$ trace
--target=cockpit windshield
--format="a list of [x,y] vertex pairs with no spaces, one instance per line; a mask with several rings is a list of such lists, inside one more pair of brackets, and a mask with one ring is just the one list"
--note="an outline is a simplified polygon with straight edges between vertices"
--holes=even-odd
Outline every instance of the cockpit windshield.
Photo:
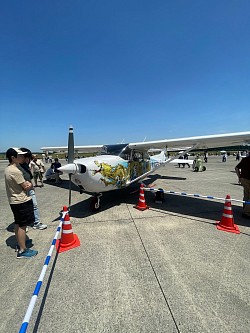
[[133,161],[137,161],[149,159],[148,153],[147,152],[143,152],[136,150],[132,150],[129,146],[128,144],[117,144],[113,145],[105,145],[100,153],[102,155],[113,155],[118,156],[124,159],[124,160]]
[[103,155],[114,155],[119,156],[120,154],[128,144],[115,144],[113,145],[104,145],[102,150],[100,154]]

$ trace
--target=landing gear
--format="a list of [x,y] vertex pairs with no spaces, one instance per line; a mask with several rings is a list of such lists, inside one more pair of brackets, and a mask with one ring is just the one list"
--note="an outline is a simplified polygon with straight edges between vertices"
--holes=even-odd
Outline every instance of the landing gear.
[[90,208],[92,212],[96,212],[100,210],[100,198],[102,195],[103,194],[99,193],[94,196],[93,197],[90,204]]
[[197,172],[202,171],[206,171],[206,167],[204,166],[200,167],[202,168],[196,167],[195,166],[194,171]]

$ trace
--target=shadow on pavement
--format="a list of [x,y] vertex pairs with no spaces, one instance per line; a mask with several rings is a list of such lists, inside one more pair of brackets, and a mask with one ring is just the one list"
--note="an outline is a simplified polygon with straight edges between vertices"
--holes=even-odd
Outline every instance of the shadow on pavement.
[[[145,191],[145,199],[150,208],[163,212],[184,215],[199,218],[212,220],[216,222],[221,220],[225,201],[218,202],[211,200],[189,197],[178,195],[165,194],[165,201],[161,204],[154,203],[155,194]],[[137,205],[139,197],[139,183],[135,183],[128,187],[120,190],[107,192],[103,193],[101,200],[101,205],[100,212],[105,211],[115,206],[119,206],[121,204]],[[90,208],[92,197],[90,197],[72,205],[70,209],[70,216],[78,218],[82,218],[90,216],[94,214],[98,215],[99,211],[93,213]],[[242,217],[242,208],[233,204],[232,202],[233,215],[235,224],[248,227],[250,226],[250,220]],[[147,186],[148,186],[158,179],[163,179],[186,180],[185,177],[162,176],[158,174],[152,174],[142,182]],[[67,191],[69,187],[69,180],[63,180],[62,184],[58,184],[46,182],[47,185],[64,187]],[[79,192],[78,187],[72,183],[72,190]],[[61,219],[59,214],[53,221],[57,221]]]
[[[9,247],[13,249],[17,249],[16,248],[17,243],[15,235],[13,235],[11,236],[6,239],[6,243],[7,247]],[[29,248],[30,248],[34,245],[32,243],[28,245],[25,245]],[[26,240],[30,238],[26,237]]]
[[[177,195],[165,194],[165,198],[164,202],[159,204],[154,202],[155,194],[147,191],[144,192],[146,203],[149,207],[162,213],[163,212],[184,215],[201,219],[206,219],[213,220],[215,224],[217,220],[220,221],[222,217],[225,202],[218,202],[210,200],[188,197]],[[139,198],[139,186],[138,185],[117,191],[113,191],[104,193],[101,199],[101,207],[100,211],[104,211],[121,204],[137,205]],[[90,207],[91,197],[83,201],[77,203],[71,206],[70,216],[78,218],[82,218],[90,216],[94,214],[98,214],[99,212],[94,213],[90,211]],[[235,224],[243,226],[250,227],[250,220],[242,217],[242,207],[234,205],[232,202],[232,207]]]

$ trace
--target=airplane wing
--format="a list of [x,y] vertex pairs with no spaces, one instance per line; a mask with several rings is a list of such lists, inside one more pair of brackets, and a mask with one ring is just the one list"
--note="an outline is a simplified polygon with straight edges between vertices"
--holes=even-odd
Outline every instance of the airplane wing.
[[[204,149],[222,147],[229,146],[250,145],[250,132],[240,132],[236,133],[222,134],[202,136],[172,139],[168,139],[155,141],[145,141],[141,142],[129,143],[128,146],[132,149],[140,151],[146,151],[154,149],[163,149],[167,147],[168,151],[182,150],[186,152],[190,151],[195,148]],[[105,146],[106,145],[90,145],[88,146],[75,146],[75,152],[94,153],[102,152]],[[68,153],[68,146],[61,146],[59,147],[41,147],[40,149],[44,151],[63,152]]]
[[[90,145],[88,146],[75,146],[74,148],[75,152],[92,153],[97,153],[102,151],[104,146],[105,145]],[[67,153],[68,151],[68,146],[61,146],[59,147],[41,147],[40,149],[44,151],[60,152],[64,152]]]
[[184,151],[189,151],[195,148],[203,149],[214,148],[220,147],[229,146],[250,145],[250,132],[240,132],[234,133],[211,135],[183,138],[171,139],[167,139],[163,140],[142,142],[130,143],[129,146],[131,149],[135,149],[147,151],[150,149],[163,149],[167,147],[168,150],[174,149],[182,147],[185,147]]
[[[147,151],[150,149],[165,149],[167,146],[167,150],[175,150],[177,147],[180,151],[180,147],[185,147],[182,153],[186,152],[186,153],[194,149],[204,149],[231,146],[247,145],[250,146],[250,132],[240,132],[234,133],[213,135],[190,137],[186,138],[174,139],[170,139],[154,141],[146,142],[130,143],[129,146],[132,149],[137,150],[143,151],[141,150]],[[153,169],[135,179],[130,182],[130,184],[138,181],[144,179],[148,175],[165,165],[169,163],[175,163],[177,160],[177,163],[188,163],[186,159],[180,159],[181,162],[175,157],[172,157],[157,166]],[[181,155],[179,151],[179,156]]]

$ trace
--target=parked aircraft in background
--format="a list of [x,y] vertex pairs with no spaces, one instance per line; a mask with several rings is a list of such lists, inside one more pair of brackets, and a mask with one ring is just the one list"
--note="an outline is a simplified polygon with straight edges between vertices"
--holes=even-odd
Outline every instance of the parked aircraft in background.
[[[171,139],[123,144],[87,146],[74,146],[73,129],[71,126],[69,132],[68,147],[64,146],[58,147],[42,147],[43,152],[63,152],[68,153],[68,164],[61,167],[60,170],[69,174],[70,180],[83,192],[94,194],[91,204],[91,209],[95,211],[100,209],[100,197],[103,192],[121,189],[141,180],[162,166],[172,162],[177,163],[192,163],[192,160],[188,160],[178,159],[178,157],[195,149],[205,149],[229,146],[250,145],[250,132],[245,132],[224,134],[201,136],[175,139]],[[74,152],[95,152],[98,154],[93,157],[87,157],[74,160]],[[171,151],[176,149],[181,150],[177,157],[167,158],[165,152]],[[148,153],[149,149],[160,149],[161,153],[150,157]],[[71,203],[71,192],[70,190],[69,207]]]

